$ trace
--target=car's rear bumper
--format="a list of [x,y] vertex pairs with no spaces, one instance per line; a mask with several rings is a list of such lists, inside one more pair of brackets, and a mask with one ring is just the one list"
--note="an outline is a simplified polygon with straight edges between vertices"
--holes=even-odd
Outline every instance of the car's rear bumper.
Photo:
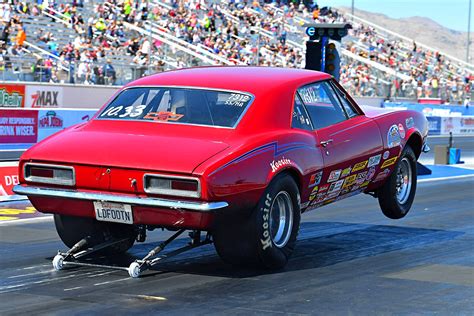
[[13,189],[14,193],[21,195],[50,197],[95,201],[102,201],[120,203],[141,206],[154,207],[205,212],[209,212],[224,208],[229,205],[225,202],[200,202],[173,200],[147,197],[140,197],[114,194],[91,192],[84,192],[75,190],[46,188],[31,186],[16,185]]
[[181,228],[205,230],[209,230],[213,223],[215,215],[215,212],[228,206],[227,202],[199,202],[163,199],[147,197],[141,197],[122,194],[115,194],[96,192],[88,192],[64,189],[55,189],[32,186],[16,185],[13,190],[16,194],[27,195],[34,207],[41,212],[73,216],[86,217],[96,217],[93,201],[121,203],[131,205],[133,216],[133,224],[138,225],[148,225],[171,228]]

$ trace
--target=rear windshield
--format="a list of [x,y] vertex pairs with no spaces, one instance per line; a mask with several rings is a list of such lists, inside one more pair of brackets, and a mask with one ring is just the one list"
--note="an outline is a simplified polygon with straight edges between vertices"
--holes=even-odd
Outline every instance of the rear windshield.
[[235,127],[240,117],[251,102],[252,98],[249,94],[238,92],[220,91],[184,88],[144,87],[142,88],[132,88],[124,90],[99,114],[98,119],[140,120],[204,125],[208,126],[231,127]]

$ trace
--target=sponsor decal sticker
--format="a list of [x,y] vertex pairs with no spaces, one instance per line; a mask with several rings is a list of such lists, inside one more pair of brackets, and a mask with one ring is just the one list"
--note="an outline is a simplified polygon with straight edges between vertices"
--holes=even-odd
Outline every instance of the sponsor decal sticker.
[[[329,199],[323,202],[323,205],[326,205],[331,203],[335,201],[336,199],[332,197],[327,196],[331,199]],[[337,193],[339,193],[338,191]]]
[[337,169],[339,170],[333,170],[330,174],[327,182],[332,182],[337,181],[340,177],[341,173],[341,169]]
[[363,187],[369,186],[367,185],[371,182],[369,181],[364,181],[366,182],[362,183],[360,187],[362,188]]
[[413,117],[410,117],[405,120],[405,121],[407,129],[409,129],[413,127],[414,125],[414,121]]
[[45,115],[39,118],[39,127],[42,128],[63,128],[63,119],[61,116],[57,115],[55,111],[48,111]]
[[291,165],[291,160],[283,157],[282,159],[276,161],[272,161],[270,164],[270,165],[272,169],[272,173],[276,172],[278,169],[282,167],[287,165]]
[[316,202],[318,203],[323,201],[326,197],[326,193],[319,193],[317,196]]
[[358,173],[357,176],[355,184],[357,185],[361,185],[366,179],[366,177],[368,173],[368,171],[363,171],[365,172]]
[[373,166],[375,166],[379,164],[381,159],[381,154],[378,154],[378,155],[370,157],[368,161],[368,165],[367,167],[369,168]]
[[[149,112],[143,118],[144,120],[148,119],[156,121],[177,121],[183,117],[185,115],[180,114],[176,114],[171,112]],[[101,117],[106,113],[105,111],[104,114],[101,114]],[[129,115],[132,117],[134,116]]]
[[351,189],[351,192],[353,192],[359,189],[360,188],[360,184],[358,184],[354,185]]
[[341,173],[341,176],[339,177],[343,178],[347,176],[351,173],[352,168],[350,167],[343,169]]
[[367,174],[366,179],[366,180],[370,180],[374,177],[375,173],[375,167],[371,167],[373,168],[370,168]]
[[390,170],[388,169],[384,169],[386,170],[381,171],[376,177],[374,181],[375,182],[380,181],[386,178],[387,178],[390,173]]
[[357,176],[358,175],[354,174],[346,178],[344,183],[343,188],[346,188],[354,184]]
[[383,155],[383,159],[385,160],[389,157],[390,153],[388,150],[384,152]]
[[384,162],[381,167],[381,169],[385,168],[394,164],[396,161],[398,157],[396,156],[394,157],[393,157],[385,161]]
[[328,191],[329,194],[340,190],[345,180],[343,179],[337,181],[336,182],[332,183]]
[[309,201],[313,201],[316,196],[316,195],[318,191],[318,186],[315,186],[310,194]]
[[312,175],[311,175],[309,184],[309,188],[319,185],[321,181],[323,173],[323,171],[320,171],[316,173]]
[[348,193],[349,191],[349,189],[347,188],[343,189],[342,188],[340,195],[344,195]]
[[401,138],[404,139],[405,137],[405,130],[402,124],[398,124],[399,133]]
[[329,188],[329,184],[325,184],[325,185],[320,186],[319,191],[320,192],[326,192]]
[[389,148],[392,148],[400,145],[401,139],[399,132],[399,129],[397,125],[392,125],[389,129],[387,136],[387,143]]
[[367,160],[360,162],[354,165],[353,170],[352,168],[352,172],[356,172],[361,170],[365,168],[367,166],[368,162],[368,160]]

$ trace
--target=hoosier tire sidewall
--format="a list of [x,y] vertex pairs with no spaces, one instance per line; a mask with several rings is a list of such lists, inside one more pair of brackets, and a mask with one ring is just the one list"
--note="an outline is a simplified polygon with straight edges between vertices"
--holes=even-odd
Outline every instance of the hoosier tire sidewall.
[[[263,266],[269,268],[281,268],[286,264],[294,249],[299,229],[300,220],[299,191],[293,179],[289,175],[278,176],[272,181],[262,197],[254,213],[254,218],[256,237],[256,248],[258,259]],[[280,191],[285,191],[290,195],[293,208],[293,218],[291,232],[288,242],[281,248],[277,247],[272,241],[270,227],[270,208],[274,199]]]

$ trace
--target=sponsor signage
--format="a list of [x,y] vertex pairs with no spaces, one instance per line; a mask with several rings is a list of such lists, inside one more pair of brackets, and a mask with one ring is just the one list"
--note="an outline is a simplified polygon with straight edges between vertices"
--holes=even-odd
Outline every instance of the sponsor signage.
[[0,143],[36,143],[38,138],[38,111],[32,110],[0,110]]
[[66,128],[76,124],[88,121],[89,119],[93,117],[96,111],[94,110],[76,110],[54,109],[42,109],[38,111],[38,142],[49,136]]
[[6,196],[13,195],[14,194],[12,190],[14,185],[15,185],[19,184],[18,171],[18,166],[14,165],[16,166],[0,166],[0,197],[4,197]]
[[26,86],[26,96],[25,107],[34,108],[54,108],[63,107],[63,87],[46,85],[44,86]]
[[429,135],[440,135],[441,131],[441,117],[437,117],[427,116],[428,123]]
[[20,108],[24,107],[25,101],[25,85],[7,84],[0,84],[0,107]]
[[441,134],[448,134],[451,132],[454,134],[470,134],[474,133],[474,116],[466,116],[462,117],[440,117],[441,124],[440,122],[441,128]]

